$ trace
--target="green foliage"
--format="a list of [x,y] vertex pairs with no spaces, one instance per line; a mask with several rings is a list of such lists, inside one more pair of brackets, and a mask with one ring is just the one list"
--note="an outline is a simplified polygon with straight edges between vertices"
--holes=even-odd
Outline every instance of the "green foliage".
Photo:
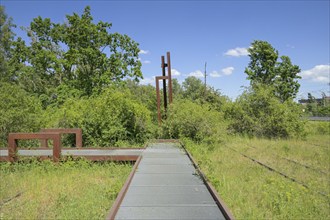
[[187,77],[182,84],[183,92],[183,97],[194,101],[200,99],[204,98],[203,97],[205,87],[201,80],[193,76],[189,76],[191,77]]
[[293,136],[299,136],[303,134],[303,122],[301,119],[301,111],[298,105],[289,100],[283,103],[273,95],[273,91],[271,87],[269,88],[260,86],[246,91],[240,96],[226,113],[226,117],[231,119],[232,121],[229,127],[231,131],[244,134],[269,137],[278,137],[285,138]]
[[317,101],[317,99],[310,93],[308,93],[308,102],[305,110],[307,115],[310,116],[330,116],[330,102],[327,98],[324,92],[322,95],[322,98]]
[[276,73],[275,67],[278,57],[278,51],[273,48],[268,42],[264,41],[259,41],[257,40],[252,43],[250,48],[248,49],[250,60],[249,66],[245,69],[245,73],[248,75],[248,79],[251,80],[251,84],[258,83],[268,85],[272,85],[274,79],[277,74]]
[[250,60],[249,66],[245,69],[245,73],[249,76],[247,78],[249,79],[253,88],[260,84],[266,86],[270,86],[274,87],[274,94],[283,102],[295,98],[299,90],[300,85],[296,79],[302,78],[296,74],[300,73],[300,69],[297,65],[293,65],[289,57],[287,56],[281,56],[281,62],[278,62],[278,51],[273,48],[272,45],[265,41],[259,41],[257,40],[252,43],[250,48],[248,49]]
[[170,109],[168,113],[168,119],[162,123],[162,128],[163,138],[189,138],[195,141],[209,141],[213,142],[222,141],[226,133],[226,123],[221,112],[211,109],[209,105],[200,105],[188,100],[177,100],[174,104],[170,106]]
[[80,90],[70,87],[66,84],[62,84],[55,88],[49,88],[45,93],[40,95],[39,98],[42,103],[42,105],[44,109],[48,107],[49,106],[50,108],[59,107],[64,104],[65,101],[70,98],[74,99],[78,99],[82,97],[82,93]]
[[45,114],[44,118],[48,127],[77,127],[82,128],[83,134],[84,146],[107,146],[114,145],[119,141],[127,141],[131,143],[141,143],[151,136],[153,129],[151,121],[150,111],[144,106],[133,99],[129,91],[119,91],[114,88],[108,88],[98,96],[81,99],[73,99],[71,98],[65,101],[63,105],[57,109],[48,108]]
[[135,81],[131,80],[127,80],[123,82],[127,83],[121,87],[124,91],[128,88],[131,94],[131,98],[133,99],[142,105],[144,105],[151,113],[153,122],[157,123],[157,110],[156,93],[156,88],[150,85],[140,85]]
[[41,125],[40,114],[41,116],[41,105],[38,99],[30,95],[18,86],[5,83],[0,83],[0,146],[7,146],[7,139],[8,133],[13,132],[30,132],[35,131],[39,129]]
[[175,98],[179,98],[181,97],[183,93],[183,89],[179,83],[177,79],[173,78],[175,79],[172,79],[172,87],[173,97]]
[[34,93],[41,94],[45,93],[47,89],[59,86],[64,83],[69,86],[82,91],[83,94],[89,96],[95,93],[99,93],[106,87],[127,77],[137,80],[143,76],[140,69],[141,63],[138,58],[139,47],[137,43],[132,40],[126,35],[122,35],[118,33],[109,33],[112,24],[100,21],[97,24],[93,23],[93,18],[90,11],[90,7],[87,6],[81,16],[75,14],[66,16],[67,20],[65,23],[54,23],[48,18],[43,19],[39,16],[32,21],[29,28],[27,28],[28,35],[31,39],[31,43],[28,47],[22,39],[17,39],[13,47],[13,57],[10,62],[14,63],[17,68],[13,71],[15,79],[23,85],[26,90]]
[[7,14],[5,12],[4,6],[0,5],[0,81],[11,81],[12,79],[8,71],[9,67],[8,61],[11,57],[11,50],[13,39],[15,34],[13,33],[12,28],[16,27],[12,22],[12,18],[8,18]]
[[281,56],[282,61],[277,63],[276,70],[278,76],[274,81],[275,89],[275,93],[278,98],[282,101],[290,100],[293,98],[295,98],[299,90],[300,86],[300,85],[296,79],[302,78],[296,74],[300,73],[300,69],[297,65],[293,65],[291,62],[290,58],[286,56]]
[[186,78],[184,82],[182,84],[182,88],[180,88],[178,84],[176,90],[181,92],[182,94],[183,95],[179,96],[192,101],[199,104],[208,104],[211,108],[216,110],[219,111],[223,111],[226,107],[226,105],[229,101],[228,97],[222,95],[219,90],[215,90],[215,89],[209,86],[205,86],[201,80],[195,77],[191,76]]
[[309,121],[305,126],[306,129],[308,134],[311,135],[329,135],[330,133],[330,122],[326,121]]

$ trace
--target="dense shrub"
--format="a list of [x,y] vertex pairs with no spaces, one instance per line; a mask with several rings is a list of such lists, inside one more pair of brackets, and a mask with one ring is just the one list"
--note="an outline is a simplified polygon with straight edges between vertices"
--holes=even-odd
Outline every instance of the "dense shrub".
[[168,114],[168,119],[162,123],[162,134],[164,138],[189,138],[196,141],[209,141],[213,142],[222,140],[226,133],[226,124],[223,117],[222,113],[212,109],[209,105],[200,105],[193,102],[189,100],[177,100],[172,106],[171,104]]
[[150,111],[142,105],[133,100],[129,91],[117,91],[116,89],[108,88],[101,94],[95,97],[76,99],[67,99],[62,106],[58,108],[48,108],[44,116],[48,127],[78,127],[83,129],[83,135],[84,145],[91,146],[107,146],[114,145],[119,141],[125,141],[133,143],[140,143],[145,141],[152,134],[153,128],[150,115]]
[[231,119],[231,122],[229,126],[230,132],[239,133],[257,136],[272,137],[280,137],[284,138],[303,135],[303,122],[301,119],[302,112],[298,105],[292,101],[286,101],[282,103],[280,100],[273,95],[272,88],[259,87],[244,92],[233,104],[230,110],[226,112],[226,117]]
[[0,146],[7,146],[7,141],[8,133],[13,132],[30,132],[39,130],[41,126],[40,121],[41,108],[41,104],[38,99],[30,95],[21,88],[19,86],[6,83],[0,83]]

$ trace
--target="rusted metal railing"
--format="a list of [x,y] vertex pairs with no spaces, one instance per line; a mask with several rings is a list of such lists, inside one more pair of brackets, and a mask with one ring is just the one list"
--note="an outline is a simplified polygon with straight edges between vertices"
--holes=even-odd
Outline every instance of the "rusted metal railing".
[[41,132],[39,133],[9,133],[8,138],[8,157],[10,161],[15,161],[17,158],[17,154],[18,140],[31,140],[36,139],[45,141],[48,140],[53,140],[53,160],[54,162],[58,162],[60,158],[61,152],[61,133],[57,132]]
[[[82,148],[83,145],[82,140],[82,129],[78,128],[48,128],[46,129],[41,129],[41,132],[44,133],[49,133],[56,132],[62,134],[75,134],[75,144],[77,148]],[[42,139],[41,142],[41,146],[44,147],[48,147],[48,143],[47,139]]]

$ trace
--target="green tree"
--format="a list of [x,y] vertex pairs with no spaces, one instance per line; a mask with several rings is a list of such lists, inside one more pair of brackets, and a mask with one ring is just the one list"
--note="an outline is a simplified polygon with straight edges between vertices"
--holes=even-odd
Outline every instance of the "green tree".
[[193,76],[189,76],[191,77],[187,77],[182,84],[183,92],[183,97],[186,98],[190,99],[194,101],[203,98],[204,90],[204,86],[203,82],[199,79]]
[[265,41],[256,40],[252,43],[250,48],[248,49],[250,60],[249,66],[245,69],[245,73],[248,75],[248,79],[250,80],[252,85],[260,83],[267,85],[272,85],[276,75],[275,67],[277,62],[278,56],[278,51],[273,48],[272,45]]
[[275,90],[277,97],[279,97],[282,102],[296,97],[300,87],[300,85],[296,79],[302,78],[301,77],[297,75],[301,70],[300,69],[297,65],[293,65],[291,62],[290,58],[286,56],[281,56],[281,62],[278,62],[276,66],[276,73],[278,74],[275,80],[274,85],[275,83]]
[[5,7],[0,5],[0,80],[3,81],[7,81],[7,82],[12,80],[12,77],[9,73],[9,61],[12,55],[12,51],[11,50],[15,34],[12,30],[12,28],[16,27],[12,22],[12,18],[9,18],[5,12]]
[[[81,16],[75,13],[72,15],[66,15],[67,21],[64,23],[54,23],[48,18],[43,19],[40,16],[34,19],[27,30],[28,35],[31,39],[31,45],[27,46],[22,42],[20,46],[26,53],[27,60],[21,60],[22,63],[28,63],[32,68],[19,75],[20,80],[25,82],[26,85],[30,85],[35,82],[39,82],[43,84],[43,88],[49,88],[58,86],[63,83],[69,86],[83,91],[83,94],[89,96],[94,93],[100,93],[102,89],[114,83],[129,77],[137,80],[143,76],[140,69],[141,63],[138,58],[139,49],[138,44],[126,35],[122,35],[118,33],[110,33],[111,23],[99,21],[95,24],[88,5]],[[36,91],[31,88],[26,88],[37,93],[44,93],[46,89],[43,91]]]
[[300,85],[296,79],[302,78],[297,74],[300,72],[300,68],[296,65],[292,65],[290,58],[287,56],[280,56],[281,62],[278,61],[278,52],[269,42],[256,40],[252,43],[250,48],[248,49],[250,60],[248,67],[245,70],[252,87],[253,88],[261,84],[262,85],[270,86],[274,87],[274,94],[283,102],[287,100],[295,98],[299,90]]
[[172,79],[172,88],[173,92],[172,90],[174,96],[177,97],[181,97],[183,92],[182,87],[179,83],[177,79],[173,78],[175,79]]
[[38,99],[32,96],[25,91],[17,85],[8,83],[0,82],[0,146],[7,146],[7,141],[8,133],[13,132],[30,132],[39,130],[41,127],[41,121],[40,117],[41,113],[41,105]]

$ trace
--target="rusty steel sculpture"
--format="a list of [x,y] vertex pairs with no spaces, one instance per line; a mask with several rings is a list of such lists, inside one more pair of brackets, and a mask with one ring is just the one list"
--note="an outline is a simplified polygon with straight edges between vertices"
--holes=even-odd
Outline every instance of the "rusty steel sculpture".
[[[173,100],[172,91],[172,84],[171,69],[170,52],[167,52],[167,63],[165,63],[165,57],[161,55],[161,60],[162,76],[158,76],[155,78],[156,82],[156,89],[157,101],[158,121],[158,122],[160,126],[162,121],[161,108],[161,101],[159,84],[159,80],[163,80],[163,99],[165,115],[164,117],[166,118],[166,114],[168,106],[168,101],[170,105],[171,104]],[[168,97],[167,95],[167,91],[166,80],[168,80]],[[166,73],[166,67],[167,69],[167,76]]]

